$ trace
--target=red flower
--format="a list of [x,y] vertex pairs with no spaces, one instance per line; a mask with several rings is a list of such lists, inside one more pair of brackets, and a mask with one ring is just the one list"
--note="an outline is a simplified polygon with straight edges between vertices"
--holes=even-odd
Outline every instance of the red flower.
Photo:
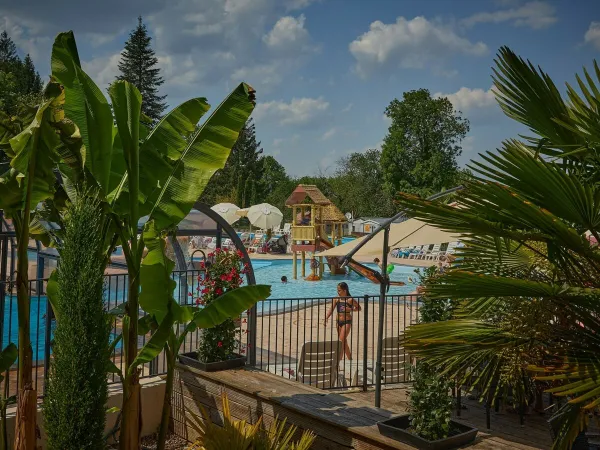
[[214,255],[214,252],[212,252],[208,254],[209,259],[210,258],[214,257],[215,253]]
[[215,254],[217,254],[221,253],[222,249],[221,251],[221,248],[216,248],[215,250]]
[[243,258],[244,255],[243,254],[241,251],[242,250],[237,250],[237,252],[236,252],[239,257],[242,258]]
[[247,319],[243,319],[242,323],[247,323]]
[[221,281],[228,281],[228,276],[223,274],[223,275],[220,276]]
[[205,303],[205,301],[200,299],[197,301],[198,306],[199,305],[204,305]]
[[216,288],[215,293],[216,295],[220,295],[223,294],[223,290],[220,288]]
[[192,297],[193,295],[191,292],[189,294],[188,292],[188,296]]
[[222,347],[223,345],[223,344],[220,340],[217,344],[218,347]]
[[240,349],[240,353],[244,354],[246,351],[245,349]]

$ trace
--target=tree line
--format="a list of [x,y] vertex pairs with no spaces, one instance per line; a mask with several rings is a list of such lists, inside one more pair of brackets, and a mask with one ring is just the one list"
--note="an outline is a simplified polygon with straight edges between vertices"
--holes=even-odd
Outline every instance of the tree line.
[[462,151],[461,143],[469,131],[469,122],[460,112],[455,110],[447,98],[433,98],[427,89],[404,92],[402,100],[394,99],[386,108],[385,113],[391,123],[381,149],[370,149],[365,152],[351,153],[337,160],[331,174],[320,173],[313,176],[294,177],[287,174],[285,169],[273,156],[265,155],[256,135],[256,127],[251,118],[244,127],[224,169],[215,174],[201,200],[208,204],[230,202],[242,207],[265,202],[277,206],[284,214],[285,220],[291,220],[291,211],[285,207],[285,202],[297,184],[314,184],[344,213],[350,212],[354,217],[389,217],[398,211],[394,199],[397,192],[406,192],[425,197],[457,185],[470,176],[468,170],[459,168],[457,160]]

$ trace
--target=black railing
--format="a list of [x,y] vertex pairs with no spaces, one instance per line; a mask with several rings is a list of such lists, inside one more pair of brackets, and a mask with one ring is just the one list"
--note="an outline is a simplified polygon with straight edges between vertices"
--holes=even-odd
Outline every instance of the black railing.
[[[346,339],[347,326],[339,327],[336,308],[325,325],[325,318],[333,303],[334,298],[269,299],[260,303],[257,308],[257,318],[256,367],[283,377],[326,389],[349,387],[360,387],[364,389],[375,384],[375,367],[377,348],[377,325],[380,297],[376,296],[352,297],[360,309],[352,311],[352,321]],[[382,366],[382,384],[409,382],[411,361],[398,339],[409,325],[417,322],[419,303],[417,295],[391,295],[385,297],[385,304]]]
[[[342,342],[338,325],[338,315],[335,309],[325,326],[324,320],[334,298],[269,299],[257,304],[255,318],[245,312],[240,318],[238,351],[255,359],[255,367],[280,376],[326,389],[349,387],[360,387],[364,389],[375,384],[375,372],[377,348],[377,325],[380,297],[376,296],[353,297],[360,309],[352,312],[352,322],[346,340],[347,350]],[[389,384],[409,381],[409,358],[398,339],[406,328],[418,320],[419,303],[417,295],[391,295],[385,297],[385,304],[382,366],[382,384]],[[46,295],[47,279],[38,278],[29,281],[31,317],[30,335],[33,353],[33,381],[39,395],[43,395],[52,356],[52,339],[55,322],[51,306]],[[18,330],[16,286],[14,281],[0,281],[0,292],[4,294],[3,319],[0,323],[0,348],[4,348],[9,342],[18,343]],[[176,271],[171,275],[177,284],[174,297],[181,304],[193,304],[198,293],[200,270]],[[128,274],[106,274],[105,289],[106,310],[110,310],[127,301]],[[162,354],[154,360],[141,367],[141,378],[166,374],[166,357]],[[5,383],[10,396],[17,392],[17,364],[14,364],[0,386],[3,390]],[[201,330],[187,336],[180,353],[195,351],[201,339]],[[113,352],[112,360],[122,370],[124,364],[120,343]],[[112,339],[116,338],[121,332],[119,319],[113,325]],[[137,338],[140,349],[149,340],[150,333]],[[109,382],[119,383],[118,375],[110,375]]]
[[[47,279],[35,279],[29,281],[30,313],[30,335],[33,354],[33,378],[34,386],[40,396],[43,395],[51,360],[53,331],[56,324],[52,309],[46,294]],[[0,280],[0,292],[4,292],[4,312],[3,319],[0,323],[0,349],[11,343],[18,344],[18,331],[16,281],[4,282]],[[174,272],[171,277],[178,283],[174,293],[175,298],[180,304],[191,305],[195,300],[201,272],[196,270]],[[105,276],[105,293],[104,297],[107,311],[127,302],[128,274],[111,274]],[[157,376],[166,373],[166,358],[163,352],[154,360],[142,366],[140,376],[145,377]],[[18,364],[14,364],[1,384],[0,389],[10,395],[17,394]],[[242,325],[239,332],[238,350],[244,354],[248,349],[247,314],[244,313],[241,319]],[[181,353],[195,350],[198,346],[201,330],[190,333],[182,345]],[[111,357],[116,366],[123,370],[122,344],[118,343]],[[120,320],[116,320],[113,326],[112,340],[121,334]],[[150,333],[138,337],[138,347],[143,347],[150,337]],[[120,382],[117,375],[110,375],[109,382],[114,383]],[[146,314],[140,309],[140,316]],[[7,383],[7,391],[3,390]]]

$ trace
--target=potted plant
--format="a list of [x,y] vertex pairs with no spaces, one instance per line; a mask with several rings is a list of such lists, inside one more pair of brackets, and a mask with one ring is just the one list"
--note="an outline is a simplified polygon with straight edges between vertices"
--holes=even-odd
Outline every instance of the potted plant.
[[[431,450],[440,450],[456,448],[468,444],[474,440],[478,432],[476,428],[451,420],[453,401],[449,393],[453,385],[452,380],[439,374],[437,368],[424,361],[418,361],[413,370],[414,385],[410,394],[409,413],[377,423],[381,434],[422,449]],[[431,299],[424,296],[421,298],[420,323],[432,323],[451,319],[455,304],[448,300]],[[425,269],[423,273],[418,269],[415,270],[421,284],[426,284],[434,279],[439,273],[435,266]]]
[[[195,351],[182,354],[178,357],[181,363],[205,371],[211,371],[226,370],[244,366],[246,359],[245,350],[239,347],[241,332],[241,319],[226,319],[222,324],[215,327],[202,330],[199,348]],[[210,264],[200,263],[203,274],[198,277],[199,285],[197,295],[190,294],[198,305],[207,306],[226,292],[239,288],[243,283],[243,275],[248,271],[248,265],[244,264],[242,258],[243,254],[239,251],[232,251],[217,248],[214,253],[209,253]]]

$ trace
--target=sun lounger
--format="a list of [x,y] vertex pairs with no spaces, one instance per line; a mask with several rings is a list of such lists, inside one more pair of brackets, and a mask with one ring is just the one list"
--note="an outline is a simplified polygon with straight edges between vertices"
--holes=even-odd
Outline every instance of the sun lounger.
[[264,240],[264,236],[263,234],[255,233],[254,239],[249,247],[247,248],[249,252],[258,252],[258,249],[263,246]]
[[337,340],[336,341],[308,342],[303,345],[299,362],[297,367],[296,376],[297,381],[320,388],[329,388],[336,387],[338,383],[338,378],[339,356],[343,350],[341,341]]
[[[382,346],[382,383],[386,384],[406,382],[408,378],[405,373],[407,369],[406,364],[410,360],[405,352],[405,349],[400,345],[401,337],[388,337],[383,339]],[[376,367],[372,366],[367,368],[375,374]],[[375,375],[373,375],[373,380],[375,379]]]
[[430,252],[427,253],[424,257],[424,259],[429,260],[433,260],[433,261],[437,260],[438,256],[439,256],[441,244],[435,244]]

